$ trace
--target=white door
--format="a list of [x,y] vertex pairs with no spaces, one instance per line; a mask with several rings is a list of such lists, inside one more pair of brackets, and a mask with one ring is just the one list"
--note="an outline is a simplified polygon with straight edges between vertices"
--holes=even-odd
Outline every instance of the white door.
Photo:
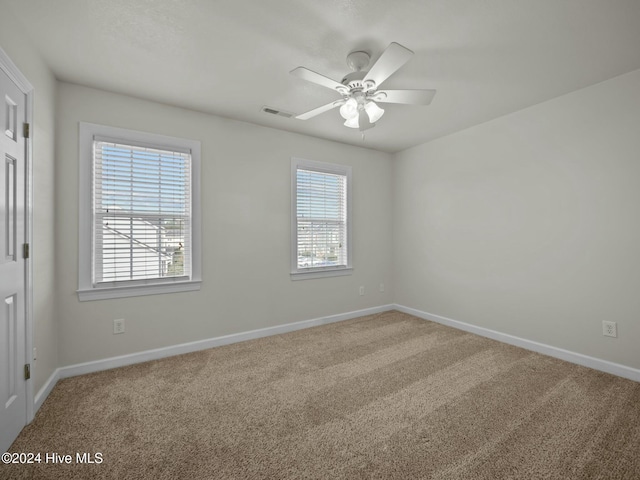
[[23,256],[23,247],[25,235],[25,164],[26,142],[23,129],[26,110],[26,97],[4,72],[0,70],[0,250],[0,453],[5,452],[10,446],[27,422],[25,368],[26,355],[25,314],[25,260]]

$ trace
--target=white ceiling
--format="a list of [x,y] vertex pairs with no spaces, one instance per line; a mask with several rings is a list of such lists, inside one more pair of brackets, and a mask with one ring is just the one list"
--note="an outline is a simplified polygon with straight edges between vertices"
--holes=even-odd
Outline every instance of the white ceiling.
[[[640,0],[129,0],[0,0],[0,10],[8,7],[20,21],[58,79],[290,131],[391,152],[395,152],[636,69],[640,68]],[[416,52],[413,59],[384,84],[385,88],[435,88],[438,92],[431,106],[385,105],[386,114],[362,141],[359,132],[344,127],[337,109],[307,121],[277,117],[259,111],[263,104],[298,114],[339,98],[337,94],[289,75],[289,70],[302,65],[339,81],[349,70],[344,59],[351,50],[367,50],[375,60],[392,40]]]

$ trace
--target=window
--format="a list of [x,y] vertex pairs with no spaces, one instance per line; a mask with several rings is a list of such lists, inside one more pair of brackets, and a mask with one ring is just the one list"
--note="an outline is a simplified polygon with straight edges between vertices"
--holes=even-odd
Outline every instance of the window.
[[291,278],[295,280],[300,279],[350,274],[352,270],[351,257],[351,167],[292,158],[292,239]]
[[199,142],[84,123],[80,124],[80,257],[79,300],[88,300],[173,292],[199,289],[200,283],[199,165],[200,159],[200,146]]

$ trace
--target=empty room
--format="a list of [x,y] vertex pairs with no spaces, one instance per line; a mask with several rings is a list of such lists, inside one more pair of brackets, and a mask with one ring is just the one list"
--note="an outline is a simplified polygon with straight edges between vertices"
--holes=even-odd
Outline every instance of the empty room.
[[0,300],[0,479],[640,479],[640,0],[244,0],[0,0]]

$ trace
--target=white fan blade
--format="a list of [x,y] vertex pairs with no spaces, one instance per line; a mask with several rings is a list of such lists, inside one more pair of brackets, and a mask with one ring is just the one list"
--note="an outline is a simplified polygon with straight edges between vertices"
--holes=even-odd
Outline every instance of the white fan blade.
[[371,128],[375,127],[375,123],[371,123],[368,115],[364,109],[362,109],[359,113],[358,124],[359,126],[359,130],[362,132]]
[[393,41],[385,50],[375,64],[371,68],[365,77],[363,83],[368,81],[373,81],[376,87],[380,86],[381,84],[401,67],[411,58],[414,52]]
[[346,100],[339,100],[314,109],[310,111],[300,114],[295,117],[296,119],[305,120],[309,119],[332,109],[340,106],[344,104]]
[[426,90],[378,90],[372,97],[376,102],[406,104],[429,105],[432,101],[436,93],[436,90],[424,89]]
[[303,67],[298,67],[293,70],[289,73],[297,77],[308,81],[331,89],[337,91],[345,89],[345,86],[327,77]]

